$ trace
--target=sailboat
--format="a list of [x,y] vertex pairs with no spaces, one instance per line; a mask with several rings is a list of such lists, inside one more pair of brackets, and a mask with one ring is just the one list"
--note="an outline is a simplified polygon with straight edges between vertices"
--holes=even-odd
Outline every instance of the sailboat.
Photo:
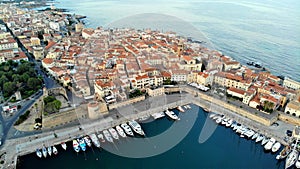
[[297,160],[299,153],[296,149],[296,145],[298,144],[298,140],[297,138],[296,144],[295,144],[293,149],[287,157],[286,160],[285,165],[285,169],[287,169],[291,167],[293,165],[294,165]]

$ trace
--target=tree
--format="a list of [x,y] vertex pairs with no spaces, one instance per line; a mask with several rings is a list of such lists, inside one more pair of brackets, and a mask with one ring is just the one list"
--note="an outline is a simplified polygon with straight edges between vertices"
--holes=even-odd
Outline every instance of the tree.
[[28,88],[33,90],[38,88],[41,84],[41,81],[39,79],[31,77],[32,78],[29,78],[27,82],[27,86]]
[[6,81],[7,82],[8,82],[8,78],[4,75],[2,75],[0,79],[0,86],[2,87]]
[[15,92],[16,88],[16,87],[15,83],[11,82],[5,82],[3,86],[4,96],[7,97],[11,95]]
[[44,99],[44,103],[46,104],[54,101],[55,100],[56,100],[54,96],[49,96],[45,98]]
[[53,103],[55,107],[56,110],[59,110],[62,104],[59,100],[54,100]]

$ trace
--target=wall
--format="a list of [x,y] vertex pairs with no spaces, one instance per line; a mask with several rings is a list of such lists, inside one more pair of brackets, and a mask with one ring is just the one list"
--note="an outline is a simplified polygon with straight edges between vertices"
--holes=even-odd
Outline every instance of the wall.
[[108,105],[109,110],[113,110],[112,109],[124,106],[130,104],[141,101],[145,100],[145,96],[139,96],[141,97],[132,98],[132,99],[121,102],[116,103]]
[[298,118],[293,117],[293,116],[282,113],[280,113],[278,119],[279,117],[279,120],[292,124],[300,126],[300,119]]

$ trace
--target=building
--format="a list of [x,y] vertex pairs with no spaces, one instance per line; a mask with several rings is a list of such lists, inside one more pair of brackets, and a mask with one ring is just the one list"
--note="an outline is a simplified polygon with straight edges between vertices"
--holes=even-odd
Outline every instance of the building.
[[91,119],[96,119],[100,117],[104,114],[108,113],[107,109],[107,105],[106,107],[105,103],[93,101],[89,103],[88,103],[87,107],[88,111],[88,117]]
[[300,82],[298,82],[289,78],[285,78],[283,82],[283,86],[291,89],[296,90],[300,89]]
[[33,49],[33,54],[36,60],[40,60],[44,58],[44,51],[43,47],[39,46],[34,46]]
[[187,81],[188,71],[184,70],[172,70],[171,79],[171,81],[180,82],[185,82]]
[[162,95],[165,93],[164,87],[160,87],[156,88],[147,88],[146,91],[148,95],[152,97]]
[[41,44],[40,43],[40,39],[38,37],[34,36],[33,35],[30,39],[31,43],[31,46],[40,46]]

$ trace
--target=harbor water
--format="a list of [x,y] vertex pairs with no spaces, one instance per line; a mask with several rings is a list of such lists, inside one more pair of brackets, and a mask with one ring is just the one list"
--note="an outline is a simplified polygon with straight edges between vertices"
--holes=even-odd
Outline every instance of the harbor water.
[[[37,168],[50,169],[56,168],[69,169],[116,169],[120,168],[127,169],[151,169],[155,168],[168,169],[180,169],[184,168],[191,169],[196,169],[205,168],[216,169],[220,168],[225,169],[239,169],[243,168],[268,169],[284,168],[284,161],[278,161],[274,158],[278,155],[270,152],[265,152],[263,146],[259,143],[255,143],[255,141],[242,138],[229,128],[222,126],[216,126],[216,129],[210,137],[204,143],[199,143],[199,136],[207,118],[209,126],[218,125],[206,116],[209,116],[204,110],[195,105],[191,105],[192,109],[187,110],[185,113],[180,113],[176,110],[173,111],[180,116],[180,121],[172,121],[166,117],[148,122],[141,123],[142,127],[147,135],[145,138],[135,137],[120,138],[113,143],[102,143],[103,148],[99,149],[95,147],[87,148],[86,152],[75,153],[70,142],[67,143],[67,151],[63,150],[60,145],[56,146],[59,152],[58,155],[40,159],[33,153],[19,158],[17,169],[33,169]],[[180,141],[173,145],[165,151],[152,156],[150,150],[161,149],[169,143],[173,143],[177,138],[171,136],[180,134],[186,132],[183,136]],[[164,132],[174,132],[168,137],[161,136]],[[159,141],[154,140],[156,136],[161,137]],[[135,156],[132,154],[139,154],[140,156]],[[148,152],[149,157],[146,157]]]

